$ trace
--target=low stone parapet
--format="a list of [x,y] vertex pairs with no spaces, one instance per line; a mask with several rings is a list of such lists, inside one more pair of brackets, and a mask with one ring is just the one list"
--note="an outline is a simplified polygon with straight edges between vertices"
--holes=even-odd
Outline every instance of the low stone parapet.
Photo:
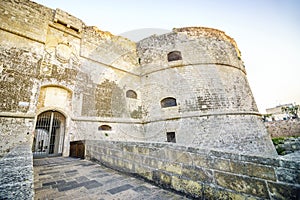
[[118,170],[140,176],[165,188],[169,188],[185,194],[193,198],[206,199],[246,199],[250,198],[259,199],[300,199],[300,179],[299,175],[300,165],[300,159],[290,160],[279,157],[264,157],[244,155],[229,153],[218,151],[180,146],[176,144],[158,143],[134,142],[98,141],[92,141],[90,140],[86,142],[86,158],[92,160],[99,162],[105,165]]
[[31,149],[31,145],[26,143],[19,145],[14,148],[0,160],[0,199],[33,199],[34,195],[33,184],[33,159]]

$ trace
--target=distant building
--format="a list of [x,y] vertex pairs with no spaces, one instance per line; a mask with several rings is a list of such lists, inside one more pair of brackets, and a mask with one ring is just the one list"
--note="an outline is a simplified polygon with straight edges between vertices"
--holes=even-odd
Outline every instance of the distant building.
[[271,121],[286,120],[290,118],[290,115],[289,114],[282,111],[283,106],[284,107],[289,107],[294,105],[291,103],[288,104],[278,105],[278,106],[271,108],[266,109],[266,113],[271,116],[267,118],[267,121]]

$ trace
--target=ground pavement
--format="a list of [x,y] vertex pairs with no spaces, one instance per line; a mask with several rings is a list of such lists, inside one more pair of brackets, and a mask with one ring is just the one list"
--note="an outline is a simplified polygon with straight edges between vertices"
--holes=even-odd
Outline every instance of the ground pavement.
[[80,199],[115,200],[119,199],[124,200],[128,199],[132,200],[145,199],[159,200],[168,199],[189,199],[185,197],[167,190],[162,189],[147,182],[110,169],[96,163],[90,161],[71,158],[56,157],[52,158],[34,159],[34,181],[35,199],[58,199],[65,200],[70,199],[74,200]]

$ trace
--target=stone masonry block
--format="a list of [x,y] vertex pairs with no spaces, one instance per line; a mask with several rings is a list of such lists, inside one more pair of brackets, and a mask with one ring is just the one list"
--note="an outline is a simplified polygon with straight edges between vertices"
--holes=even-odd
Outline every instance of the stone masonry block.
[[274,171],[276,171],[276,174],[279,181],[289,183],[296,184],[300,184],[300,175],[299,170],[293,169],[282,168],[278,168]]
[[114,161],[114,165],[117,167],[122,168],[124,167],[124,163],[123,159],[119,159],[117,157]]
[[261,165],[250,163],[247,166],[251,176],[252,176],[264,179],[271,180],[276,180],[276,177],[275,172],[273,167],[265,166],[266,165]]
[[174,151],[174,153],[178,155],[175,156],[178,158],[174,161],[177,162],[186,164],[190,164],[190,166],[193,162],[193,160],[190,154],[190,153],[182,151],[181,152],[179,151]]
[[133,158],[134,162],[139,164],[143,163],[145,158],[146,158],[146,156],[137,154],[134,154]]
[[143,161],[144,163],[145,164],[149,166],[154,168],[161,169],[163,168],[163,162],[155,158],[149,157],[145,157]]
[[125,171],[134,172],[134,164],[132,162],[128,161],[123,160],[125,161],[123,161],[124,165],[124,168],[128,170]]
[[182,164],[170,162],[164,162],[162,168],[164,170],[168,172],[180,175],[182,174]]
[[231,172],[237,174],[241,174],[256,177],[269,180],[274,180],[275,182],[276,178],[274,168],[268,166],[255,164],[254,163],[250,163],[239,161],[231,161],[230,164],[230,170]]
[[189,154],[188,152],[175,150],[173,149],[165,149],[164,152],[165,156],[163,157],[167,160],[171,160],[169,161],[174,162],[190,164],[192,163],[192,158]]
[[295,186],[291,185],[283,184],[272,182],[267,182],[270,194],[270,196],[272,199],[281,200],[289,199],[290,200],[299,200],[300,198],[300,187]]
[[124,145],[123,147],[123,151],[132,152],[133,153],[137,153],[138,151],[137,147],[136,146],[128,145]]
[[171,186],[174,190],[179,191],[184,193],[189,194],[195,198],[199,199],[202,198],[202,185],[196,181],[188,180],[183,179],[176,176],[172,176],[171,185]]
[[101,150],[101,154],[102,153],[107,155],[109,153],[109,149],[105,148],[102,148]]
[[221,171],[225,171],[229,172],[230,170],[230,160],[226,159],[213,158],[215,159],[211,160],[210,159],[210,164],[213,169],[216,169]]
[[124,159],[131,160],[133,161],[135,156],[135,154],[128,152],[123,152],[122,156]]
[[210,166],[210,162],[207,156],[203,155],[196,154],[194,153],[190,153],[190,155],[193,161],[193,165],[201,167],[204,167],[209,168]]
[[162,157],[161,153],[163,150],[159,148],[152,147],[148,147],[149,151],[149,156],[159,157],[158,156],[160,157],[161,155]]
[[[206,199],[212,199],[219,200],[217,199],[228,200],[245,200],[252,199],[244,195],[227,190],[224,189],[213,185],[208,185],[204,184],[203,187],[203,195],[205,198]],[[255,199],[257,198],[252,198]]]
[[213,181],[213,174],[211,170],[202,168],[200,167],[191,166],[183,165],[182,170],[182,175],[185,177],[194,181],[199,181],[208,183],[212,183]]
[[165,188],[170,188],[171,184],[172,177],[171,176],[171,175],[165,172],[159,170],[155,170],[154,172],[153,170],[153,175],[152,180],[156,183],[160,185]]
[[285,168],[289,168],[296,169],[300,170],[300,161],[298,160],[282,160],[284,159],[280,160],[280,166]]
[[114,149],[110,150],[110,155],[117,157],[122,157],[122,152],[117,150],[112,150]]
[[232,153],[221,151],[211,150],[209,153],[210,157],[211,156],[220,158],[233,160],[237,160],[241,157],[239,156],[241,155]]
[[274,157],[275,158],[269,157],[252,156],[246,155],[240,155],[240,159],[241,161],[250,162],[266,165],[276,166],[280,166],[280,160]]
[[138,164],[135,164],[135,173],[136,173],[142,177],[147,179],[148,180],[152,180],[153,173],[154,169]]
[[141,147],[137,147],[137,151],[140,155],[141,154],[149,155],[149,151],[150,151],[148,147],[143,147],[139,146]]
[[258,196],[256,197],[268,198],[268,196],[267,187],[265,182],[257,179],[240,176],[237,176],[232,174],[219,172],[215,172],[215,180],[218,185],[228,189],[234,190],[234,191],[251,195]]

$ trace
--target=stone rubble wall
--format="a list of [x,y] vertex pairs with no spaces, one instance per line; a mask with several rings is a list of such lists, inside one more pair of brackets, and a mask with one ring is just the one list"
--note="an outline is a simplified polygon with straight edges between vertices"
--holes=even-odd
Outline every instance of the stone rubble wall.
[[290,160],[279,157],[263,157],[229,153],[218,151],[161,143],[102,141],[93,141],[89,140],[85,141],[86,147],[86,158],[100,163],[118,170],[142,177],[163,187],[172,189],[198,199],[300,199],[300,178],[299,176],[300,164],[299,160]]
[[21,144],[25,142],[30,143],[32,142],[32,130],[34,118],[26,118],[20,117],[22,118],[10,117],[1,117],[0,115],[0,157],[1,157],[7,154],[12,148]]
[[264,122],[265,125],[269,134],[274,138],[275,137],[285,137],[296,136],[300,136],[300,119],[292,119],[288,120],[274,121],[268,122]]
[[277,151],[279,155],[284,155],[291,154],[296,152],[300,153],[300,137],[297,138],[293,137],[290,137],[286,138],[278,138],[278,139],[275,144],[274,144]]
[[34,199],[34,190],[33,183],[34,185],[33,176],[33,159],[31,149],[31,143],[24,143],[16,146],[10,152],[0,159],[0,199],[24,199],[28,200],[30,199]]

